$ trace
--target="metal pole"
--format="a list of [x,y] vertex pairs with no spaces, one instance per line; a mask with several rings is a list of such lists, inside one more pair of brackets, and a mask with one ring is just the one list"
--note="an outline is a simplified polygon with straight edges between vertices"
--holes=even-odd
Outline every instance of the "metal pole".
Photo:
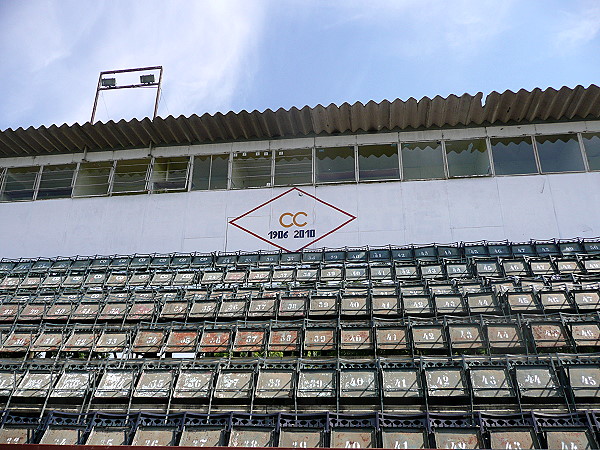
[[160,67],[159,78],[156,96],[154,109],[153,116],[153,120],[157,117],[158,107],[161,90],[161,85],[162,81],[163,69],[161,65]]
[[100,85],[101,85],[102,71],[99,76],[96,92],[95,97],[90,123],[93,124],[97,107],[98,97],[99,97]]

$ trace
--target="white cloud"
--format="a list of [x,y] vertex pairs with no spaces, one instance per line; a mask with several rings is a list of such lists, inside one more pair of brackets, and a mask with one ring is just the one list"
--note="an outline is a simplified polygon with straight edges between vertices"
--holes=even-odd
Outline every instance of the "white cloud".
[[570,11],[564,14],[558,25],[561,30],[556,36],[555,46],[562,52],[566,53],[593,40],[600,34],[600,4],[596,0],[580,3],[578,7],[571,6]]
[[[197,2],[148,0],[135,2],[49,1],[40,0],[30,3],[14,3],[0,21],[0,51],[10,61],[0,67],[0,80],[13,79],[11,92],[4,92],[4,106],[0,106],[0,128],[68,122],[84,122],[89,120],[98,73],[104,70],[160,65],[164,66],[163,97],[159,111],[160,116],[212,112],[229,109],[238,86],[253,72],[253,61],[264,25],[266,10],[264,1],[218,0]],[[151,108],[146,108],[147,92],[119,95],[105,94],[99,105],[97,119],[104,120],[146,116],[151,114]],[[130,100],[141,96],[142,102]]]

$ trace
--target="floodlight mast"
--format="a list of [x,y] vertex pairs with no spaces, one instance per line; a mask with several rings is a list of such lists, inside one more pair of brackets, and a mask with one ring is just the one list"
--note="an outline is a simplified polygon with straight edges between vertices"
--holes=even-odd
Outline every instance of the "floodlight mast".
[[[100,72],[95,97],[90,123],[94,124],[95,115],[100,91],[109,90],[134,88],[153,87],[157,88],[153,114],[152,118],[155,119],[157,115],[162,82],[163,70],[163,66],[154,66],[152,67],[145,67],[139,68],[104,71]],[[116,82],[116,78],[104,78],[105,75],[112,75],[125,73],[154,71],[159,70],[159,79],[157,83],[153,74],[140,75],[140,83],[120,86]]]

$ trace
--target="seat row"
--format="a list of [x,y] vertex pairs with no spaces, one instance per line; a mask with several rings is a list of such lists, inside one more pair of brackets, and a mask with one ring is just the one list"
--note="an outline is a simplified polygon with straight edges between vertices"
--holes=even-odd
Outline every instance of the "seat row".
[[127,415],[92,413],[77,415],[51,411],[38,420],[13,412],[5,412],[4,426],[0,430],[0,444],[37,443],[44,445],[121,445],[233,447],[336,448],[427,448],[452,449],[490,448],[539,449],[586,449],[597,448],[597,413],[563,415],[527,413],[519,415],[450,415],[428,414],[398,415],[374,413],[357,416],[336,414],[293,415],[289,414],[253,415],[238,413],[204,415],[198,414],[153,415],[141,413]]
[[150,271],[98,270],[86,272],[50,273],[29,272],[21,274],[12,273],[0,278],[0,290],[73,288],[99,286],[112,287],[147,287],[205,285],[247,285],[305,283],[324,283],[399,282],[442,279],[446,280],[488,277],[536,277],[560,275],[600,275],[600,257],[593,256],[582,259],[569,258],[558,259],[550,258],[520,259],[480,258],[465,262],[453,260],[445,260],[441,262],[417,263],[330,265],[277,266],[273,268],[265,268],[218,270],[210,269],[192,271],[188,270],[172,271]]
[[259,354],[277,357],[283,352],[299,355],[339,355],[356,356],[394,353],[398,354],[515,353],[541,353],[598,349],[600,345],[600,315],[519,316],[502,318],[482,316],[474,320],[456,318],[423,320],[409,319],[397,321],[378,320],[361,322],[317,321],[306,320],[297,322],[275,321],[261,323],[185,324],[176,323],[132,326],[88,326],[82,325],[31,327],[23,326],[0,328],[0,353],[13,357],[31,352],[35,354],[45,353],[50,356],[72,352],[83,352],[105,357],[109,354],[118,354],[121,358],[177,356],[187,358],[209,357],[216,354],[236,355]]
[[342,318],[347,319],[420,317],[471,316],[483,314],[494,315],[576,313],[592,312],[600,309],[600,291],[596,284],[582,289],[524,290],[498,285],[496,291],[456,293],[453,288],[438,285],[430,290],[435,293],[425,293],[424,286],[403,286],[399,296],[393,287],[370,295],[367,290],[345,290],[345,295],[339,296],[335,290],[313,294],[306,290],[257,292],[258,296],[238,291],[211,291],[191,289],[181,292],[163,292],[158,295],[154,292],[113,292],[106,294],[101,291],[89,291],[82,295],[76,294],[27,296],[19,295],[5,297],[0,304],[0,323],[119,323],[181,321],[188,322],[244,320],[293,320],[305,318],[320,319]]
[[6,259],[0,261],[0,272],[10,272],[23,273],[31,270],[40,272],[115,268],[124,269],[171,268],[177,269],[194,267],[267,265],[328,262],[363,262],[435,260],[441,258],[463,258],[493,256],[506,258],[528,256],[533,257],[587,255],[600,253],[600,238],[587,239],[532,241],[522,243],[498,242],[487,242],[483,241],[468,243],[391,246],[376,248],[355,248],[308,250],[300,252],[261,252],[162,254],[99,256],[90,257],[28,258],[14,260]]
[[[183,364],[167,360],[156,363],[142,361],[119,363],[80,363],[48,364],[34,360],[24,364],[4,364],[0,369],[0,402],[6,407],[33,404],[53,406],[75,404],[97,408],[107,404],[116,409],[146,408],[147,403],[171,407],[177,402],[182,409],[211,405],[240,405],[252,413],[254,406],[279,405],[281,411],[314,410],[325,407],[336,409],[345,404],[372,405],[370,409],[393,411],[406,404],[435,410],[453,406],[460,409],[468,405],[503,404],[555,408],[559,405],[584,408],[600,403],[600,360],[597,355],[579,358],[566,356],[562,358],[489,358],[473,357],[458,359],[423,358],[419,359],[335,360],[281,360],[274,362],[251,360],[242,361],[224,360],[200,364]],[[318,398],[319,406],[312,404]]]

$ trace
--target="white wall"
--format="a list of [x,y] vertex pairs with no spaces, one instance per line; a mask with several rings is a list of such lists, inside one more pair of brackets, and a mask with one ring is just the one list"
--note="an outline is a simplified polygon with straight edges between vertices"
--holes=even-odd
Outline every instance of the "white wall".
[[[305,191],[354,215],[357,219],[317,243],[312,247],[332,247],[420,243],[510,239],[514,241],[557,238],[595,237],[600,235],[600,173],[590,173],[481,178],[308,187],[301,187]],[[287,188],[197,192],[97,198],[62,199],[0,204],[0,257],[70,256],[75,255],[228,251],[268,249],[273,247],[227,223],[230,220],[284,192]],[[268,223],[277,223],[278,213],[268,209],[264,214]]]

